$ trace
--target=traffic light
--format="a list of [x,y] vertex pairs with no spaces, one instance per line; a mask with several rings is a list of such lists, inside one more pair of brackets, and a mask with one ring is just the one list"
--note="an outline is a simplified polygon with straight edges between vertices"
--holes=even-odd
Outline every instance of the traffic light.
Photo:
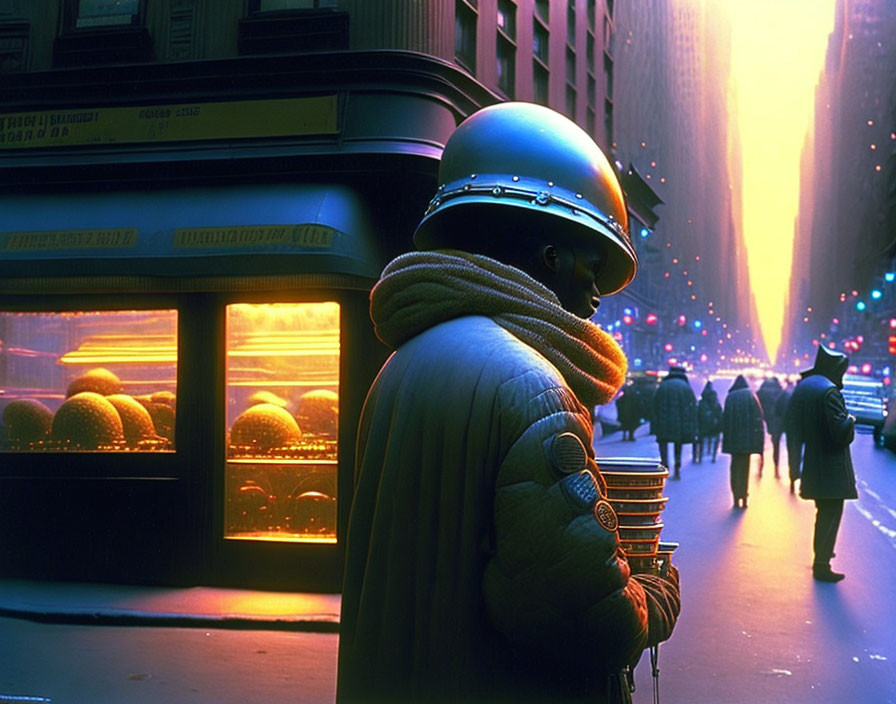
[[890,355],[896,355],[896,335],[890,335],[888,339],[888,349]]

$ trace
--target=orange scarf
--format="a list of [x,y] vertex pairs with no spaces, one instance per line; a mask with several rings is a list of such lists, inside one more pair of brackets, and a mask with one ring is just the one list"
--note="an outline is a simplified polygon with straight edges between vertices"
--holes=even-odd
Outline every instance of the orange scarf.
[[597,325],[564,310],[554,293],[520,270],[484,256],[453,250],[411,252],[400,256],[388,265],[371,293],[371,316],[378,337],[393,349],[425,330],[447,320],[468,315],[482,315],[490,318],[548,359],[559,371],[582,404],[589,407],[605,403],[612,399],[624,381],[627,368],[626,356],[614,339]]

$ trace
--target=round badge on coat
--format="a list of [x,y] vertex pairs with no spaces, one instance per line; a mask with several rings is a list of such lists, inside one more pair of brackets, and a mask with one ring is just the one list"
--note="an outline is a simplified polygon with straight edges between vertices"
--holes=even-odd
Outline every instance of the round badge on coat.
[[610,503],[603,499],[599,499],[596,503],[593,510],[595,518],[602,528],[610,532],[615,532],[618,527],[618,519],[615,511]]

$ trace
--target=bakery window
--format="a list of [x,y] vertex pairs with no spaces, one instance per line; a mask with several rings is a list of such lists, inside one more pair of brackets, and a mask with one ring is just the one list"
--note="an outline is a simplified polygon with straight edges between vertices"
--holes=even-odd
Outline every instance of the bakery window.
[[226,307],[226,416],[225,539],[311,543],[336,543],[336,502],[339,401],[340,305],[334,302],[233,304]]
[[0,450],[7,452],[174,452],[177,381],[177,310],[106,310],[67,312],[0,312]]

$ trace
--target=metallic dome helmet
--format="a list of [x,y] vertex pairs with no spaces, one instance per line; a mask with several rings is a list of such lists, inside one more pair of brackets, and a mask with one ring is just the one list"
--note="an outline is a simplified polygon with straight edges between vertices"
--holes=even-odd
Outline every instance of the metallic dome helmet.
[[595,282],[603,296],[618,292],[634,278],[637,268],[637,256],[631,241],[624,195],[614,169],[601,150],[583,129],[562,115],[541,105],[519,102],[505,102],[479,110],[459,125],[446,144],[439,169],[439,187],[414,235],[415,245],[422,250],[456,246],[459,236],[456,230],[458,220],[445,215],[474,215],[476,207],[524,209],[536,217],[551,216],[545,226],[566,242],[597,238],[606,245],[607,261]]

